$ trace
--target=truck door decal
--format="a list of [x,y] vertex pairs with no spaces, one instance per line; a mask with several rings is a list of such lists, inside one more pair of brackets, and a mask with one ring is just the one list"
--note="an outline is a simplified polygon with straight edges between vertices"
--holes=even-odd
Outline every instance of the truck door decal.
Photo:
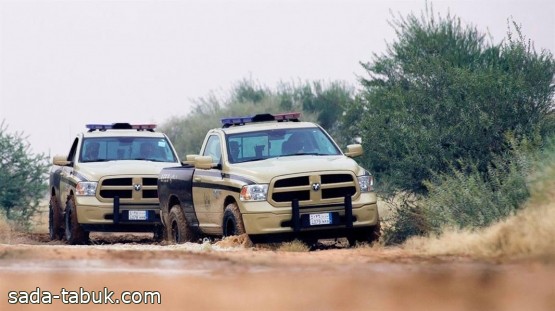
[[216,183],[200,182],[193,182],[193,187],[201,188],[214,189],[224,190],[234,192],[240,193],[241,189],[237,187],[229,186],[224,185]]
[[237,175],[233,174],[223,173],[215,171],[204,171],[196,170],[195,173],[196,176],[218,177],[220,177],[226,179],[236,180],[244,183],[249,185],[251,184],[255,184],[255,182],[247,178]]

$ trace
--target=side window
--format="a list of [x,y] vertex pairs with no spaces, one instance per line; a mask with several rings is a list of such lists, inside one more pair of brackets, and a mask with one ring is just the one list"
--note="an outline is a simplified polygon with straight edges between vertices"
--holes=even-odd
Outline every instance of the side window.
[[73,143],[67,158],[67,160],[73,162],[74,164],[75,160],[76,152],[79,139],[77,138],[76,137]]
[[208,138],[208,140],[206,146],[204,150],[203,156],[211,156],[213,160],[213,163],[221,163],[221,146],[220,139],[217,135],[213,135]]

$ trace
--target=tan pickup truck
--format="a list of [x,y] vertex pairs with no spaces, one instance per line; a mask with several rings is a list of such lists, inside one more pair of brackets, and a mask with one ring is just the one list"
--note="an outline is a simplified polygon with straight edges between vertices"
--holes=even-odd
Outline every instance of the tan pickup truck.
[[379,238],[380,226],[376,195],[373,191],[373,176],[352,159],[362,153],[362,145],[349,145],[345,154],[321,127],[313,123],[299,121],[300,113],[272,114],[222,119],[223,127],[208,131],[199,155],[187,155],[188,165],[163,169],[158,180],[158,188],[163,222],[171,239],[176,242],[192,241],[199,236],[226,236],[247,233],[253,242],[271,241],[297,238],[313,243],[319,239],[346,237],[352,245],[359,241],[371,242]]
[[54,157],[50,175],[49,231],[51,240],[65,238],[69,244],[80,244],[87,243],[90,231],[127,232],[154,232],[155,239],[163,239],[163,230],[161,226],[157,188],[158,173],[164,168],[181,164],[174,149],[166,135],[154,131],[156,125],[133,125],[126,123],[117,123],[108,125],[96,124],[87,125],[88,131],[78,134],[71,147],[68,155]]

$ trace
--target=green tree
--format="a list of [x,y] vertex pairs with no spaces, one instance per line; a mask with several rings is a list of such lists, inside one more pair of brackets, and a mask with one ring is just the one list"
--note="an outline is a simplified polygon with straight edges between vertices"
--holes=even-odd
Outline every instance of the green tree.
[[[223,117],[249,115],[260,113],[275,113],[297,111],[302,113],[302,120],[317,122],[334,136],[338,121],[344,108],[353,101],[353,89],[342,82],[334,82],[327,84],[319,82],[293,84],[295,83],[280,83],[275,91],[267,87],[258,85],[251,80],[244,79],[237,83],[230,92],[230,96],[226,98],[218,97],[213,93],[196,101],[195,106],[187,115],[170,119],[161,126],[161,131],[165,132],[171,140],[181,157],[187,154],[195,154],[199,152],[204,138],[209,129],[221,126],[219,119]],[[339,143],[343,143],[342,139],[338,139]]]
[[342,121],[344,134],[350,136],[361,135],[365,148],[364,165],[377,174],[379,179],[393,191],[407,191],[417,193],[427,193],[423,182],[432,178],[433,174],[448,173],[456,163],[476,163],[480,172],[486,172],[493,159],[511,148],[504,137],[509,133],[518,139],[532,138],[553,128],[553,118],[548,116],[553,110],[555,61],[548,51],[536,52],[531,42],[526,40],[517,25],[513,23],[507,41],[498,45],[485,43],[484,36],[474,26],[463,26],[459,19],[450,15],[443,17],[427,8],[420,17],[411,14],[406,17],[394,17],[392,23],[397,35],[397,40],[388,46],[387,52],[382,56],[374,55],[373,61],[362,64],[369,77],[361,79],[362,91],[346,112]]
[[47,187],[45,180],[49,165],[48,161],[48,157],[43,154],[33,154],[29,149],[29,145],[21,133],[8,133],[6,125],[2,122],[0,125],[0,207],[7,218],[26,228],[31,225],[31,218],[38,210],[39,201],[44,198]]

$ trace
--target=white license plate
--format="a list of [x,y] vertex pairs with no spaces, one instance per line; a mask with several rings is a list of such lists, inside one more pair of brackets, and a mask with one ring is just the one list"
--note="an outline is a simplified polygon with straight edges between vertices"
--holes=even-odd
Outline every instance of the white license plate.
[[129,210],[129,217],[128,215],[129,220],[147,220],[148,218],[148,214],[146,210]]
[[331,224],[332,222],[331,213],[321,213],[319,214],[309,214],[309,223],[311,226],[316,225],[324,225]]

